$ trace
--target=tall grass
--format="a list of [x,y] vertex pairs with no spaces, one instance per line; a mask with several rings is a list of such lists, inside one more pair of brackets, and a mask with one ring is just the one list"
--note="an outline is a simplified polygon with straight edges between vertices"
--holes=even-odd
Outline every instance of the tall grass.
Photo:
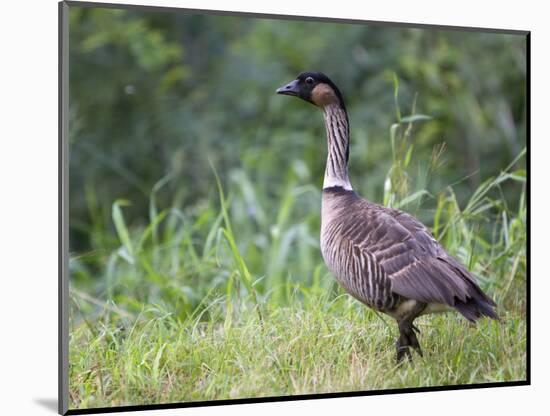
[[[402,116],[397,104],[396,120],[389,133],[392,157],[385,184],[384,204],[419,214],[450,253],[462,261],[479,278],[481,286],[498,302],[502,323],[483,321],[474,329],[454,315],[421,318],[420,325],[425,358],[417,358],[414,367],[394,365],[395,328],[344,293],[325,268],[318,249],[320,191],[313,186],[299,163],[291,167],[281,194],[274,196],[268,186],[258,186],[245,167],[219,179],[213,168],[211,180],[216,186],[210,197],[189,207],[158,205],[158,196],[173,179],[170,174],[158,181],[149,194],[148,224],[129,224],[124,215],[131,201],[115,200],[112,206],[112,227],[94,223],[89,231],[98,243],[95,251],[70,255],[71,290],[70,389],[72,407],[87,407],[296,394],[514,380],[525,378],[525,326],[526,224],[525,171],[517,168],[525,150],[496,177],[486,179],[464,204],[458,202],[451,185],[441,190],[429,190],[430,175],[435,175],[445,155],[443,146],[435,148],[430,165],[416,176],[409,174],[414,155],[413,132],[418,123],[429,121],[429,117],[415,113],[414,103],[409,116]],[[513,206],[506,202],[502,185],[513,182],[518,190]],[[91,213],[99,195],[86,193]]]

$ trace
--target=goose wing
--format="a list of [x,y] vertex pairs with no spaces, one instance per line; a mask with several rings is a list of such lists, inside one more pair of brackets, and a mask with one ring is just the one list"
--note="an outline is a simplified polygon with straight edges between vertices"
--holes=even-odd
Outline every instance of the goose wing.
[[369,231],[361,244],[368,252],[372,253],[391,281],[392,291],[404,297],[427,303],[441,303],[454,307],[469,320],[474,320],[483,315],[497,317],[493,310],[494,302],[483,293],[477,284],[475,279],[466,268],[448,254],[422,223],[410,215],[403,212],[369,204],[366,218]]

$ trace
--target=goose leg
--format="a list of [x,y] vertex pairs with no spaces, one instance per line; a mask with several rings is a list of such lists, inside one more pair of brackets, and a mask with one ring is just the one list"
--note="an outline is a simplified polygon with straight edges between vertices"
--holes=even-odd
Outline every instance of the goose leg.
[[396,349],[397,353],[396,357],[397,363],[401,363],[406,356],[410,362],[412,360],[412,355],[410,350],[411,346],[421,357],[423,355],[416,333],[421,333],[413,323],[416,318],[424,309],[426,305],[418,302],[415,306],[398,320],[398,326],[400,335],[396,342]]
[[400,335],[396,343],[396,360],[399,365],[403,361],[406,356],[410,362],[412,360],[412,356],[409,347],[409,341],[407,336],[400,328]]

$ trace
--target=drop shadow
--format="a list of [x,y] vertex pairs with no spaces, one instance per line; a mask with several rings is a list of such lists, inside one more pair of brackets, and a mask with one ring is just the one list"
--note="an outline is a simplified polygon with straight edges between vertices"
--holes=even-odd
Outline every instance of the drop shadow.
[[35,397],[34,402],[51,411],[55,413],[57,413],[58,409],[58,400],[55,398],[36,398]]

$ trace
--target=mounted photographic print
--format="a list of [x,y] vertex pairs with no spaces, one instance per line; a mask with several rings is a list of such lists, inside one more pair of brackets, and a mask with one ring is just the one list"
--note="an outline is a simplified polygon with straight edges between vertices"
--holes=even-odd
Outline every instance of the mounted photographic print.
[[239,13],[63,1],[60,5],[60,414],[71,414],[379,394],[529,384],[529,267],[528,260],[529,164],[529,32]]

